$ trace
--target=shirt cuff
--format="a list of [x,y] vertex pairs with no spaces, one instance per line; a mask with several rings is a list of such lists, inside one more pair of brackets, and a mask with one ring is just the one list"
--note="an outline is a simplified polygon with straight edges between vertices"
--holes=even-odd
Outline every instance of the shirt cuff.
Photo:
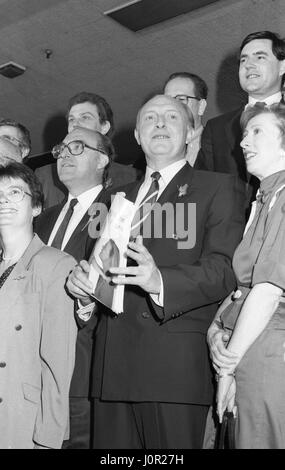
[[88,306],[83,306],[80,301],[81,300],[77,300],[78,306],[78,308],[76,312],[79,318],[85,322],[87,322],[91,317],[94,310],[95,304],[95,302],[93,302],[87,305]]
[[150,294],[150,296],[154,303],[159,306],[162,307],[164,306],[164,288],[162,276],[160,272],[161,271],[157,271],[159,272],[160,280],[160,293],[158,294]]

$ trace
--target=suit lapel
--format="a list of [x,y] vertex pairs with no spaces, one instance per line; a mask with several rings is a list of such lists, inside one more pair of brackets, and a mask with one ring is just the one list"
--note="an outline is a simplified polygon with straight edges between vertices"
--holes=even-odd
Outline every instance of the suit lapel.
[[0,300],[1,310],[7,305],[13,305],[17,300],[24,292],[28,277],[33,274],[29,271],[29,266],[30,262],[33,257],[44,245],[37,235],[35,235],[22,257],[18,262],[9,276],[0,290]]
[[[85,243],[88,236],[88,222],[90,217],[89,212],[90,206],[89,208],[82,218],[73,232],[64,249],[64,251],[68,253],[72,253],[74,251],[73,248],[74,244],[78,245],[77,244],[78,240],[78,236],[80,242]],[[93,204],[97,202],[103,202],[103,197],[105,192],[103,189],[94,200],[92,203]],[[83,239],[83,234],[85,235]]]

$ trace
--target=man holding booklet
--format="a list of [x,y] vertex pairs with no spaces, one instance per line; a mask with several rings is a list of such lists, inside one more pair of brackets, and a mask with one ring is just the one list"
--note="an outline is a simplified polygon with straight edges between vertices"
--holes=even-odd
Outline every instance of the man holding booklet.
[[146,156],[147,166],[144,180],[127,185],[121,198],[130,201],[131,222],[129,228],[130,241],[124,254],[125,262],[116,267],[111,262],[105,276],[113,286],[124,286],[122,313],[117,314],[94,298],[94,285],[88,278],[91,266],[83,260],[70,275],[67,285],[70,291],[84,306],[77,310],[83,326],[91,315],[98,315],[93,368],[94,426],[93,447],[97,449],[113,448],[144,449],[201,448],[208,409],[213,400],[213,387],[206,340],[206,332],[215,314],[218,304],[236,286],[230,261],[242,234],[243,224],[243,197],[234,176],[195,170],[186,161],[186,145],[193,132],[187,109],[181,102],[164,95],[157,95],[148,101],[138,112],[135,136]]

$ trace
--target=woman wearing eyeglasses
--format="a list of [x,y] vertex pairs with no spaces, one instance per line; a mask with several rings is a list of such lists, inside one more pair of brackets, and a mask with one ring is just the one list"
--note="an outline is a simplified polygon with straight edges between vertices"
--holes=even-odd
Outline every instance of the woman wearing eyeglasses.
[[68,392],[74,364],[76,332],[76,327],[73,314],[73,300],[66,294],[65,287],[66,277],[75,264],[75,260],[70,256],[52,248],[45,246],[33,232],[33,220],[41,211],[43,196],[40,184],[31,170],[22,164],[14,162],[0,168],[0,244],[2,248],[0,255],[0,448],[28,449],[33,448],[60,448],[68,430]]

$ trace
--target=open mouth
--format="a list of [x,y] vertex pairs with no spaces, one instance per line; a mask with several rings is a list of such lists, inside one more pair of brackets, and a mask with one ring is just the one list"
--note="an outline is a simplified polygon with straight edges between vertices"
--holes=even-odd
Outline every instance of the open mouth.
[[0,214],[9,214],[16,213],[17,211],[16,209],[8,208],[6,208],[0,207]]
[[160,135],[154,135],[152,138],[156,140],[163,140],[171,138],[167,135],[163,135],[159,134]]
[[248,161],[256,156],[257,154],[253,152],[245,152],[244,155],[245,160]]
[[260,77],[260,75],[253,73],[249,74],[245,77],[248,79],[255,79]]

